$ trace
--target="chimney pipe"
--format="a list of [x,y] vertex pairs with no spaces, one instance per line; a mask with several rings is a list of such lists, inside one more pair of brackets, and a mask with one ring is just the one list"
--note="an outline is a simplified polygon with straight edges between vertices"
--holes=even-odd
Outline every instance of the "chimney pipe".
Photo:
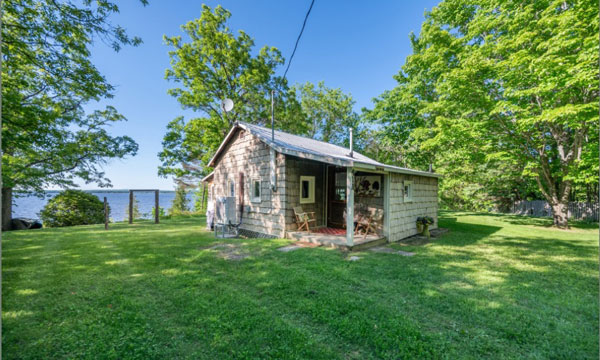
[[348,130],[350,131],[349,136],[349,141],[350,147],[349,145],[350,151],[349,156],[352,157],[353,157],[353,129],[351,128]]
[[429,172],[433,173],[433,166],[431,162],[429,165]]

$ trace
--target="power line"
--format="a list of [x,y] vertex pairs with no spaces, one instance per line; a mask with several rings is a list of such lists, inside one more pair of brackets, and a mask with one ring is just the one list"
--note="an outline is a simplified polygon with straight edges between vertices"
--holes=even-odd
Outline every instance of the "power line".
[[316,0],[312,0],[309,8],[305,16],[305,18],[300,32],[298,36],[292,53],[288,62],[288,64],[283,76],[284,80],[285,79],[295,53],[301,37],[305,28],[307,21],[315,1]]

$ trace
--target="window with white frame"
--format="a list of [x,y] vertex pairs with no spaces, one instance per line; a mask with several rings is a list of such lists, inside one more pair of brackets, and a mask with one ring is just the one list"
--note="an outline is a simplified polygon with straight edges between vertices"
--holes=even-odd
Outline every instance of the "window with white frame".
[[254,202],[261,202],[261,183],[260,179],[256,178],[258,179],[253,179],[251,182],[251,201]]
[[228,182],[228,186],[227,191],[228,196],[233,197],[235,197],[235,181],[230,179]]
[[315,176],[300,176],[300,204],[307,204],[315,202]]
[[404,202],[412,202],[413,200],[413,182],[411,181],[404,181]]

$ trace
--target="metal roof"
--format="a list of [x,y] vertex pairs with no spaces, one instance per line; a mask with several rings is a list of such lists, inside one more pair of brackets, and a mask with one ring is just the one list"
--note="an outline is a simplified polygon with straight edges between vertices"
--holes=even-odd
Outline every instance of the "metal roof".
[[242,122],[238,122],[232,128],[209,163],[209,166],[214,166],[218,157],[237,129],[243,129],[247,131],[258,138],[263,142],[277,151],[284,154],[300,157],[335,165],[350,167],[358,167],[375,170],[382,170],[400,173],[425,176],[430,177],[441,177],[441,175],[435,173],[410,169],[384,164],[374,160],[355,151],[354,150],[352,158],[349,154],[350,150],[347,148],[317,140],[287,133],[279,130],[274,130],[274,138],[272,138],[271,129],[258,125]]

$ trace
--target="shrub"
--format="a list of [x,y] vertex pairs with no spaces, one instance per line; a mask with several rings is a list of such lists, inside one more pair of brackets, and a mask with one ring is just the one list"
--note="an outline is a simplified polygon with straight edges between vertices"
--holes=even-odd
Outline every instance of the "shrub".
[[[159,218],[164,218],[166,217],[166,213],[164,208],[159,206]],[[152,218],[154,219],[156,211],[155,207],[153,207],[151,213]]]
[[[41,218],[45,227],[59,227],[79,225],[96,224],[104,222],[104,204],[97,196],[80,190],[67,190],[60,193],[56,196],[48,201],[44,208],[40,213]],[[108,208],[109,213],[110,215],[110,208]]]
[[418,217],[416,221],[418,223],[416,224],[426,225],[430,225],[434,223],[434,219],[432,217],[428,216],[423,216],[425,217]]

